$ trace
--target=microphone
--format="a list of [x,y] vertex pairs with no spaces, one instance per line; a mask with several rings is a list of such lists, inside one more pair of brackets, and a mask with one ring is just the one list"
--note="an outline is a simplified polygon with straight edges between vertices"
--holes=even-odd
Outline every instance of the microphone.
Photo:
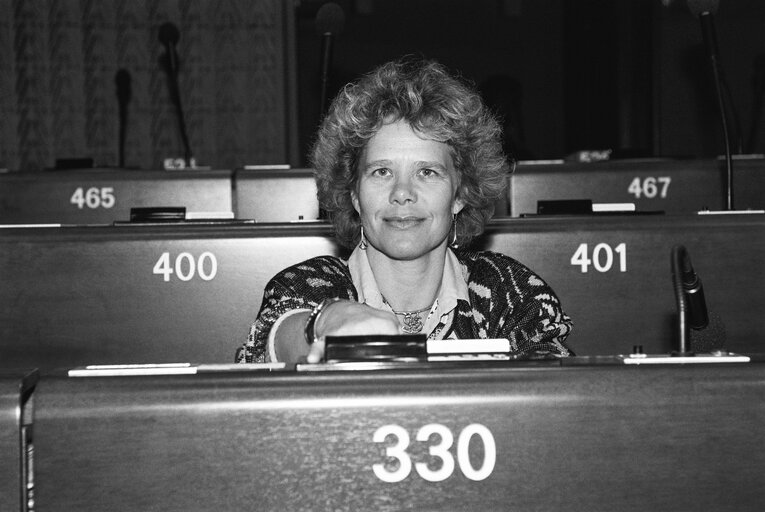
[[691,262],[690,256],[685,248],[681,246],[680,264],[680,268],[682,289],[685,295],[688,306],[688,316],[687,316],[689,327],[693,329],[704,329],[709,323],[708,313],[703,286],[701,280],[695,272]]
[[725,342],[725,329],[719,316],[709,313],[701,280],[694,270],[689,253],[684,246],[678,245],[672,248],[672,272],[678,311],[679,342],[678,355],[687,355],[697,352],[710,352],[723,349]]
[[123,169],[125,165],[125,146],[127,122],[127,107],[132,97],[131,76],[127,70],[123,69],[119,69],[115,75],[116,94],[118,101],[119,126],[118,143],[118,166]]
[[178,28],[172,22],[165,22],[160,26],[158,36],[161,43],[165,46],[169,71],[172,75],[177,76],[178,66],[178,61],[176,47],[180,36]]
[[315,21],[316,33],[322,37],[322,52],[320,78],[321,87],[320,104],[320,120],[324,116],[328,99],[328,90],[330,69],[332,61],[333,43],[334,37],[338,35],[342,32],[345,21],[345,17],[344,12],[338,4],[331,2],[321,6],[317,13]]
[[185,120],[180,95],[178,80],[178,59],[176,46],[180,36],[178,28],[172,22],[164,22],[159,29],[159,41],[165,46],[165,66],[168,76],[168,83],[171,99],[175,107],[178,118],[180,134],[184,148],[184,156],[185,164],[191,166],[192,160],[192,154],[187,134]]
[[[725,148],[727,177],[726,184],[726,210],[733,210],[733,183],[732,158],[725,97],[722,89],[726,89],[728,100],[731,110],[734,115],[736,125],[738,126],[738,119],[727,84],[724,78],[720,63],[716,32],[713,15],[717,11],[719,0],[687,0],[688,8],[694,16],[698,17],[701,25],[703,39],[710,60],[721,119]],[[738,131],[739,148],[741,145],[740,126]]]

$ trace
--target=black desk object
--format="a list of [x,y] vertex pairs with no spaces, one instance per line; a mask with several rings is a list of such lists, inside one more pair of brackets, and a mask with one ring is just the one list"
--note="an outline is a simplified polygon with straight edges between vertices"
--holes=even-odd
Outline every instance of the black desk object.
[[[601,365],[564,361],[565,365],[421,367],[375,371],[217,371],[186,376],[43,378],[36,392],[35,440],[36,502],[38,511],[59,510],[413,510],[760,511],[765,499],[765,366],[757,363],[661,367]],[[398,458],[413,463],[408,470],[385,454],[402,436],[373,441],[381,430],[410,437]],[[429,429],[453,435],[453,442],[439,457],[428,452],[442,443],[438,434],[417,441],[417,434]],[[444,470],[446,458],[455,464]]]

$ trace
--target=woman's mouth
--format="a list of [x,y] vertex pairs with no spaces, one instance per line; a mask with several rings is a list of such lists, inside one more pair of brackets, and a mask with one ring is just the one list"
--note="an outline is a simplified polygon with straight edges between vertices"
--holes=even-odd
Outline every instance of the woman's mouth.
[[419,217],[409,216],[400,217],[396,216],[394,217],[388,217],[383,220],[390,226],[399,229],[408,229],[419,225],[425,220]]

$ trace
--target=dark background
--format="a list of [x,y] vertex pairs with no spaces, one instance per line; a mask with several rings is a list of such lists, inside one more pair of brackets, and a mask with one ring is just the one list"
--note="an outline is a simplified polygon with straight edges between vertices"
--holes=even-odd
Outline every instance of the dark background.
[[[578,150],[613,149],[615,157],[700,157],[721,154],[724,148],[709,62],[704,49],[699,20],[691,14],[684,0],[338,0],[346,15],[345,29],[335,42],[333,77],[335,87],[385,61],[406,54],[417,54],[440,61],[475,83],[505,119],[509,146],[518,159],[560,158]],[[765,131],[757,125],[761,111],[762,83],[753,90],[753,79],[765,73],[765,3],[760,0],[722,0],[715,16],[721,59],[739,115],[745,152],[765,152]],[[320,41],[314,30],[316,12],[325,1],[301,0],[296,10],[301,144],[304,155],[318,117]]]
[[[118,166],[118,110],[114,77],[120,69],[132,76],[132,96],[127,109],[125,168],[158,169],[165,158],[184,155],[162,61],[165,50],[158,39],[158,27],[169,21],[178,27],[179,84],[192,151],[199,164],[218,169],[236,169],[248,164],[306,165],[306,155],[319,121],[321,38],[315,31],[315,17],[325,0],[82,0],[78,2],[22,0],[0,0],[0,170],[25,171],[52,168],[59,159],[91,158],[96,167]],[[580,150],[613,150],[613,157],[711,157],[723,153],[723,142],[709,63],[705,56],[699,20],[689,12],[686,0],[335,0],[345,13],[344,31],[335,40],[331,91],[385,61],[410,53],[436,59],[475,83],[505,121],[508,149],[518,160],[561,158]],[[761,0],[720,0],[715,17],[722,64],[738,114],[743,152],[765,153],[765,130],[760,123],[765,72],[765,3]]]

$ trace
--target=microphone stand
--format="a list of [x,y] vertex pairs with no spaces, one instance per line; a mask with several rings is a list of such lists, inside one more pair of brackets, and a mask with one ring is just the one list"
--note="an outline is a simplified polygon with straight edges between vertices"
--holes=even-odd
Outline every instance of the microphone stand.
[[672,355],[681,356],[688,356],[693,354],[689,349],[689,325],[687,319],[687,298],[683,288],[681,266],[681,260],[687,257],[687,252],[684,246],[679,245],[672,248],[671,259],[672,278],[678,313],[678,351]]
[[726,209],[730,211],[734,209],[732,157],[729,133],[724,96],[722,89],[722,73],[716,52],[717,44],[713,22],[712,14],[708,12],[700,13],[699,19],[702,26],[702,32],[705,44],[709,50],[709,56],[711,64],[720,114],[724,140],[726,164]]
[[326,112],[328,97],[328,91],[330,67],[332,59],[332,52],[333,34],[329,33],[324,33],[322,36],[322,64],[320,80],[321,80],[320,113],[319,119],[320,123]]
[[119,69],[115,76],[115,81],[117,88],[119,122],[118,145],[118,164],[119,168],[125,168],[125,148],[127,125],[127,120],[128,112],[127,108],[131,95],[131,80],[130,73],[124,69]]
[[185,118],[181,102],[177,74],[177,60],[175,67],[171,62],[175,60],[171,56],[174,52],[168,51],[168,72],[170,79],[171,96],[178,116],[180,133],[184,149],[184,159],[187,166],[191,165],[192,154],[186,128]]
[[167,22],[160,27],[160,33],[159,37],[166,50],[166,70],[169,78],[168,82],[171,99],[175,107],[178,118],[180,134],[184,148],[184,159],[186,167],[191,167],[193,158],[187,133],[185,119],[181,101],[178,80],[178,60],[175,46],[178,40],[178,29],[171,23]]

